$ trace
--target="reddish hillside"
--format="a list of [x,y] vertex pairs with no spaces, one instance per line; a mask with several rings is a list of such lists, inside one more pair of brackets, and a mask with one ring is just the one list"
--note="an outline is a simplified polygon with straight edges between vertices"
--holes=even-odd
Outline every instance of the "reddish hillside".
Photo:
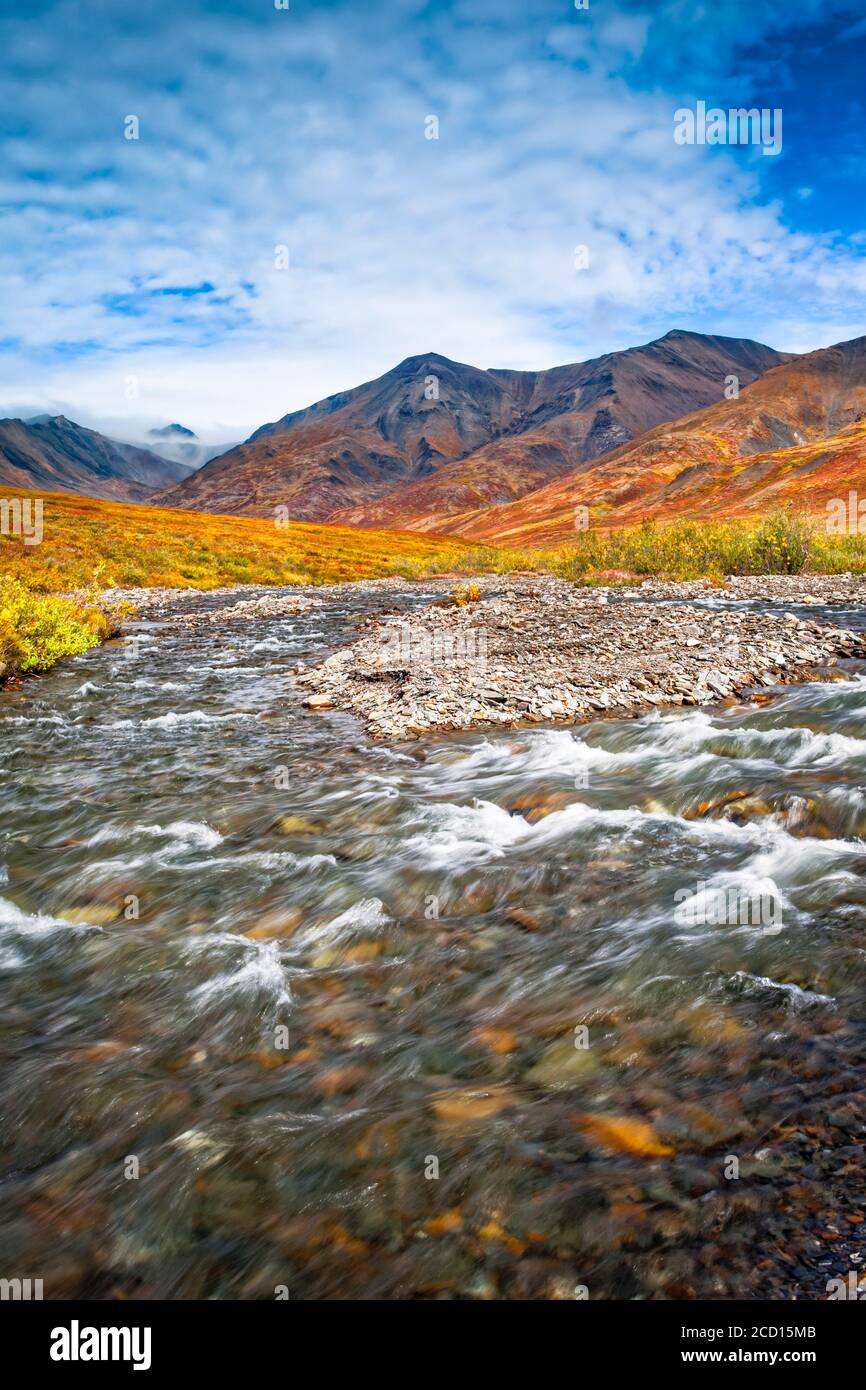
[[[495,440],[465,458],[439,468],[426,480],[392,489],[384,498],[334,512],[329,519],[343,524],[407,526],[425,530],[443,529],[443,520],[463,511],[515,500],[655,426],[722,398],[726,379],[734,374],[742,385],[753,381],[763,372],[789,357],[755,342],[674,331],[656,342],[582,363],[536,374],[522,415],[506,439]],[[530,374],[492,372],[495,377],[511,380]]]
[[573,537],[580,507],[588,507],[592,525],[626,525],[648,518],[748,516],[786,500],[816,511],[851,488],[866,490],[866,337],[797,358],[766,373],[739,396],[650,431],[634,442],[509,505],[474,511],[452,519],[439,528],[468,538],[526,544],[566,542]]
[[582,363],[539,372],[484,371],[432,354],[411,358],[380,378],[271,424],[157,499],[167,505],[238,514],[267,515],[284,505],[294,519],[435,529],[442,516],[518,498],[651,427],[720,398],[729,374],[746,383],[787,357],[752,341],[674,332],[656,342]]
[[438,466],[470,453],[509,428],[520,412],[518,396],[489,373],[431,354],[407,359],[381,378],[290,415],[257,431],[248,441],[207,464],[199,472],[158,499],[166,505],[235,514],[270,515],[277,506],[286,506],[293,519],[312,521],[328,519],[335,509],[380,496],[400,484],[428,477]]

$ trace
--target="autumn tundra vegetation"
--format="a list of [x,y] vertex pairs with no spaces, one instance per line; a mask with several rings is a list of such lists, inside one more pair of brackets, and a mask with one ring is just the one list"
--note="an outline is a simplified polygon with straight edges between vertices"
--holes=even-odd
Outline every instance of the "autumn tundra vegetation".
[[44,670],[64,656],[82,653],[117,631],[122,615],[106,598],[106,590],[154,587],[208,589],[239,585],[319,585],[392,576],[414,581],[446,572],[461,575],[531,571],[551,573],[584,584],[614,583],[638,576],[665,576],[674,579],[708,578],[721,584],[727,574],[866,573],[866,537],[829,535],[821,519],[784,507],[759,520],[644,522],[630,527],[578,530],[569,545],[527,550],[499,545],[477,546],[454,537],[407,531],[383,531],[307,523],[276,525],[275,521],[110,502],[60,493],[43,495],[44,537],[37,546],[13,535],[0,535],[0,670],[5,675]]
[[7,574],[0,574],[0,680],[14,674],[46,670],[63,657],[83,653],[111,636],[117,629],[116,621],[105,605],[96,600],[74,601],[58,596],[37,593],[21,580]]
[[[56,493],[42,495],[43,536],[40,544],[30,544],[24,537],[0,534],[0,676],[47,669],[62,657],[86,651],[117,631],[118,607],[105,599],[106,590],[154,587],[210,589],[244,584],[275,585],[325,584],[395,575],[413,579],[435,564],[448,570],[470,546],[468,542],[412,534],[299,524],[277,527],[274,521],[169,510]],[[15,490],[8,495],[24,500],[35,494]]]

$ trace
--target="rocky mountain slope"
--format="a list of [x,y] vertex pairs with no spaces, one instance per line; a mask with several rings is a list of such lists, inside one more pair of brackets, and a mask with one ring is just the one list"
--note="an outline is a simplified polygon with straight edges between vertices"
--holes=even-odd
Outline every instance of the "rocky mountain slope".
[[800,356],[770,370],[738,396],[655,429],[509,505],[482,509],[442,522],[439,528],[470,538],[526,544],[564,542],[573,537],[581,508],[588,507],[590,524],[629,524],[648,518],[749,516],[788,501],[814,511],[824,510],[827,502],[858,489],[866,497],[866,337]]
[[157,500],[168,505],[263,516],[284,505],[296,519],[435,529],[444,516],[521,497],[659,423],[721,398],[729,375],[746,383],[788,357],[753,341],[674,332],[653,343],[585,362],[538,372],[478,369],[431,353],[409,358],[377,380],[335,396],[259,430],[247,442],[215,460]]
[[67,492],[106,500],[137,501],[149,499],[153,493],[186,477],[190,471],[187,465],[162,458],[149,450],[116,441],[76,424],[63,416],[42,416],[26,422],[20,419],[0,419],[0,487]]

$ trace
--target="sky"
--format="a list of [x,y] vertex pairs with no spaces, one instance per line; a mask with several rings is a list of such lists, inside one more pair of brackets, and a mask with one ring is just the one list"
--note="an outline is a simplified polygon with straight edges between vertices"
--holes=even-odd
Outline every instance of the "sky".
[[[178,420],[208,441],[231,442],[292,410],[379,375],[407,356],[432,351],[482,367],[545,368],[645,342],[675,328],[756,338],[782,350],[805,351],[866,333],[866,127],[862,75],[866,68],[866,15],[862,0],[594,0],[581,9],[571,0],[287,0],[117,0],[0,0],[0,414],[62,413],[122,438],[141,438],[148,427]],[[675,113],[703,101],[709,107],[758,107],[782,111],[782,151],[767,157],[757,145],[676,144]]]

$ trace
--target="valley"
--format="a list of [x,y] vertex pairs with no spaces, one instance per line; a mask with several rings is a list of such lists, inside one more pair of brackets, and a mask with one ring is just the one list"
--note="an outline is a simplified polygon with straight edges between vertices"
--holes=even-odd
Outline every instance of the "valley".
[[205,454],[179,425],[150,433],[178,457],[164,460],[132,445],[119,445],[60,417],[41,421],[0,421],[0,484],[146,503],[149,507],[376,530],[415,531],[513,547],[568,545],[582,516],[593,529],[624,528],[649,520],[759,518],[782,505],[816,516],[866,482],[866,337],[802,355],[780,353],[755,341],[674,331],[655,341],[588,361],[539,371],[483,370],[431,353],[408,358],[383,376],[262,426],[244,442],[194,467],[179,461],[186,449],[198,462]]

